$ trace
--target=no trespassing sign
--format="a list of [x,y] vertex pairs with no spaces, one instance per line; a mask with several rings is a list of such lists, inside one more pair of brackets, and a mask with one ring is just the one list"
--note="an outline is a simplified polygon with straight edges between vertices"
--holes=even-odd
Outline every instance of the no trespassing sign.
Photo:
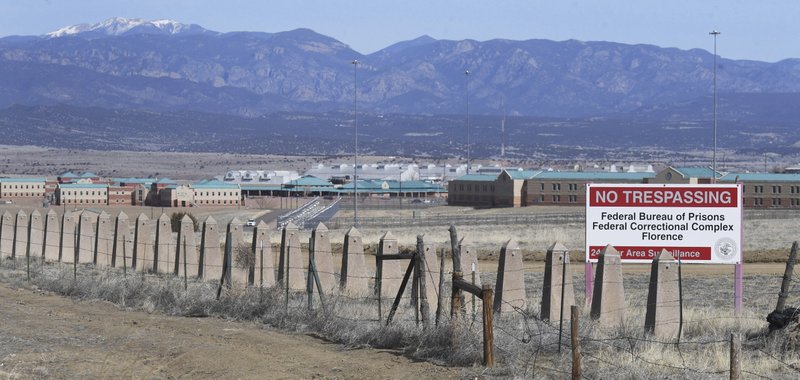
[[687,263],[715,263],[734,264],[741,261],[742,196],[740,184],[708,185],[689,184],[685,185],[653,185],[587,184],[586,189],[586,262],[596,262],[604,247],[610,244],[619,251],[622,261],[648,263],[663,249],[670,251],[675,258]]

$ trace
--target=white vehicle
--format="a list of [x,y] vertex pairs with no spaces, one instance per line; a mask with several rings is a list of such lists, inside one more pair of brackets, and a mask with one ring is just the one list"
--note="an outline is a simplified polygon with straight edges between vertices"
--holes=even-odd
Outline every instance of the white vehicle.
[[256,220],[254,219],[248,219],[247,223],[246,221],[246,226],[256,226]]

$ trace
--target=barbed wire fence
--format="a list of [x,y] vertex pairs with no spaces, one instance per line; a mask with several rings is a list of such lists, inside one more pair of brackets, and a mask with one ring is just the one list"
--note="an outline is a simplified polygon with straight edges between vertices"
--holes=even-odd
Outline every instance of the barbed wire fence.
[[[156,244],[150,230],[151,247],[135,246],[135,229],[121,235],[99,236],[95,225],[82,229],[79,222],[55,241],[45,228],[30,222],[23,229],[15,219],[13,229],[4,220],[0,226],[0,254],[4,267],[24,274],[25,281],[72,296],[101,298],[128,306],[151,308],[183,315],[216,315],[247,319],[260,319],[283,327],[312,329],[349,345],[398,346],[410,335],[417,337],[418,355],[463,365],[481,361],[485,318],[478,299],[467,294],[454,304],[452,248],[423,241],[424,236],[394,253],[364,255],[364,271],[348,270],[345,275],[333,265],[333,252],[312,239],[305,247],[296,240],[277,246],[263,240],[251,243],[226,237],[224,247],[217,238],[218,259],[201,255],[197,239],[179,241],[174,234]],[[740,371],[749,377],[790,378],[800,377],[800,333],[796,312],[789,312],[788,321],[796,324],[770,333],[765,329],[767,312],[800,308],[800,269],[795,266],[797,244],[787,254],[787,276],[746,275],[745,280],[747,308],[743,315],[733,315],[733,278],[725,275],[691,275],[661,286],[681,286],[681,335],[676,339],[661,339],[644,331],[644,316],[649,305],[647,299],[650,277],[645,273],[625,273],[623,284],[625,289],[624,308],[606,311],[623,313],[619,325],[605,326],[591,319],[582,281],[575,281],[575,270],[571,270],[579,328],[569,329],[571,318],[552,322],[539,313],[544,273],[529,270],[524,273],[525,307],[520,307],[514,300],[500,299],[502,313],[494,312],[492,322],[493,346],[499,367],[523,377],[566,377],[574,374],[570,351],[579,345],[580,377],[713,377],[731,374],[731,349],[741,340]],[[485,269],[478,274],[479,283],[494,284],[498,273]],[[381,243],[366,242],[367,251],[381,252]],[[277,276],[280,255],[284,255],[284,278]],[[475,283],[471,275],[460,275],[465,282]],[[784,306],[773,307],[780,294]],[[468,273],[475,269],[461,264],[461,269]],[[397,255],[387,260],[380,255]],[[569,326],[567,333],[558,327]]]

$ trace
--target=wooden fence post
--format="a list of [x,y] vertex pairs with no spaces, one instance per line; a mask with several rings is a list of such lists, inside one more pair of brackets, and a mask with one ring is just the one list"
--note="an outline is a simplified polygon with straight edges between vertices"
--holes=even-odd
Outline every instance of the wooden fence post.
[[418,257],[417,264],[418,292],[419,290],[418,299],[420,307],[420,311],[423,327],[427,328],[430,320],[430,311],[427,297],[426,272],[427,270],[424,250],[423,235],[417,235],[417,247]]
[[482,288],[483,324],[483,333],[484,365],[487,367],[494,367],[493,332],[493,298],[494,290],[492,284],[484,284]]
[[[451,249],[453,265],[453,284],[458,280],[462,279],[461,258],[456,228],[454,225],[450,225],[449,229],[451,244]],[[451,297],[451,319],[454,319],[457,315],[458,311],[462,308],[463,293],[462,289],[453,285]]]
[[461,308],[461,296],[462,290],[454,284],[463,279],[461,271],[454,271],[452,277],[452,283],[453,283],[451,299],[451,318],[454,322],[456,319],[457,313]]
[[[284,255],[285,255],[284,283],[285,287],[285,310],[288,315],[289,301],[289,292],[290,284],[289,286],[290,257],[289,253],[291,252],[290,243],[288,236],[286,236],[286,242]],[[286,235],[286,227],[284,227],[283,235]]]
[[438,291],[436,292],[437,296],[437,308],[435,314],[435,327],[439,325],[440,318],[444,308],[443,301],[442,289],[444,288],[444,278],[445,258],[444,249],[441,252],[439,271]]
[[315,246],[314,248],[315,243],[313,233],[309,240],[309,259],[307,277],[306,291],[307,295],[307,306],[308,310],[313,310],[313,297],[314,275],[313,270],[315,258]]
[[571,336],[572,358],[572,379],[577,380],[581,379],[581,356],[580,351],[579,328],[579,308],[575,305],[571,305]]
[[789,257],[787,261],[779,295],[775,311],[779,312],[783,311],[792,281],[794,266],[796,262],[798,247],[798,242],[794,241],[792,245]]
[[416,267],[417,254],[415,252],[411,258],[408,266],[405,273],[399,289],[387,318],[386,327],[390,324],[397,309],[401,300],[403,294],[407,285],[408,281]]
[[730,380],[737,380],[741,379],[741,343],[739,339],[736,335],[732,333],[730,337]]
[[325,298],[319,275],[316,268],[315,262],[311,262],[311,266],[310,275],[313,275],[313,278],[316,285],[320,300],[320,303],[324,313],[328,313],[325,304]]
[[449,229],[451,244],[451,248],[453,264],[453,271],[456,272],[456,271],[461,272],[461,261],[460,250],[458,244],[457,234],[456,227],[452,224]]
[[375,286],[374,290],[377,298],[378,308],[378,320],[380,321],[382,318],[382,290],[383,262],[382,257],[384,253],[383,250],[383,246],[382,241],[378,245],[375,258],[376,258]]

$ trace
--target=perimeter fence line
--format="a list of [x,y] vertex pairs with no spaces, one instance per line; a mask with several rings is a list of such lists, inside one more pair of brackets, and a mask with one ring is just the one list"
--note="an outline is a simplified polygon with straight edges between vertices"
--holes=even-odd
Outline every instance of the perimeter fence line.
[[[61,235],[58,240],[47,239],[48,230],[32,221],[25,226],[18,214],[12,230],[5,216],[0,224],[0,253],[4,267],[25,272],[26,280],[40,285],[55,281],[95,285],[121,278],[121,290],[129,294],[142,286],[172,286],[177,293],[215,299],[209,303],[226,303],[237,297],[256,297],[259,308],[281,309],[284,315],[310,315],[324,323],[338,323],[372,332],[394,327],[411,334],[417,328],[469,339],[449,339],[450,348],[474,353],[466,356],[491,366],[496,359],[488,359],[486,349],[496,352],[497,362],[528,375],[547,374],[554,376],[574,375],[574,367],[584,367],[577,377],[595,377],[603,371],[620,371],[633,367],[665,374],[683,373],[699,377],[736,372],[765,377],[800,375],[800,357],[766,335],[755,338],[744,335],[741,325],[764,324],[764,318],[752,313],[737,316],[706,307],[711,301],[708,296],[685,291],[681,276],[658,285],[678,288],[678,298],[652,300],[630,295],[619,306],[606,307],[602,313],[621,315],[616,322],[608,324],[592,316],[589,299],[560,305],[560,318],[552,321],[537,309],[537,294],[545,290],[531,283],[542,279],[542,273],[524,273],[522,267],[508,268],[506,273],[479,273],[475,278],[472,258],[461,257],[466,248],[453,232],[450,249],[425,242],[421,234],[412,252],[386,252],[387,242],[398,242],[385,234],[374,255],[364,253],[360,236],[346,236],[353,251],[342,251],[342,265],[337,272],[329,242],[323,242],[320,226],[312,234],[304,256],[298,232],[284,228],[280,246],[273,246],[265,229],[256,228],[252,241],[244,241],[240,226],[229,225],[224,239],[217,238],[211,246],[203,243],[203,234],[170,234],[168,240],[136,242],[137,229],[118,229],[111,235],[97,234],[99,219],[88,229],[77,226]],[[681,333],[672,338],[661,338],[644,331],[643,315],[648,309],[677,304],[693,315],[681,315],[679,320],[665,319],[662,323],[679,324]],[[780,289],[763,286],[748,288],[747,298],[762,300],[779,295],[785,305],[800,302],[796,268],[787,266],[788,286],[785,277]],[[653,286],[653,280],[641,276],[603,283],[607,287],[626,285],[634,289]],[[719,360],[697,360],[701,352],[731,352],[731,368],[720,368]],[[460,294],[458,290],[480,290],[482,295],[491,288],[492,313],[487,315],[482,303],[486,298]],[[581,286],[569,270],[570,276],[562,276],[559,290]],[[563,355],[579,346],[580,354],[566,366]],[[795,262],[797,246],[793,245],[787,263]],[[521,274],[515,284],[505,282],[517,271]],[[764,364],[756,369],[747,367],[754,360]],[[576,326],[571,326],[572,315],[579,315]],[[522,296],[514,299],[511,292],[522,290]],[[487,349],[487,326],[492,335]],[[58,251],[57,259],[44,253]],[[454,265],[447,265],[448,255]]]

